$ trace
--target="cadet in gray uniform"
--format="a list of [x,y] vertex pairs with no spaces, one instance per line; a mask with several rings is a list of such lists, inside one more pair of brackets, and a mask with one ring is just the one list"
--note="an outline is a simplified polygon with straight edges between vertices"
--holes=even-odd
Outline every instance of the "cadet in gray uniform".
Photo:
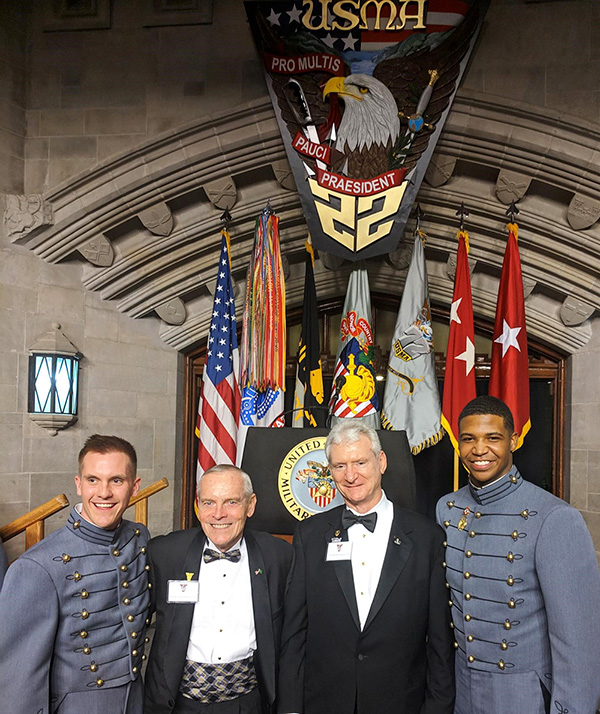
[[446,565],[456,649],[456,714],[594,714],[600,695],[600,575],[591,537],[579,512],[557,497],[523,479],[511,460],[517,441],[512,414],[504,402],[493,397],[478,397],[467,404],[459,417],[459,459],[469,472],[469,485],[442,498],[437,505],[437,519],[447,532]]
[[94,435],[87,440],[79,456],[79,472],[75,479],[82,503],[73,508],[66,525],[23,554],[9,569],[0,596],[0,711],[12,714],[142,714],[142,684],[140,679],[149,596],[145,554],[148,535],[145,526],[121,519],[130,499],[139,489],[136,454],[132,445],[119,437]]

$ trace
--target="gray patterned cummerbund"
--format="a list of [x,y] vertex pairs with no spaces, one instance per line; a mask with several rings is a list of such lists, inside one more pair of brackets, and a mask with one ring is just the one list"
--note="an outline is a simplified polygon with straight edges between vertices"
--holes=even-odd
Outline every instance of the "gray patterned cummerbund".
[[257,686],[257,681],[253,658],[252,656],[246,659],[222,664],[215,664],[199,663],[187,660],[184,669],[180,687],[180,691],[183,696],[205,703],[215,703],[230,700],[249,693]]

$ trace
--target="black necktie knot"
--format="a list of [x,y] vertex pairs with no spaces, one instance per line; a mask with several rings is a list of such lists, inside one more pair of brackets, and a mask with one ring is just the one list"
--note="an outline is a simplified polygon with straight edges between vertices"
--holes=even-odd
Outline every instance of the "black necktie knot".
[[241,555],[240,548],[225,552],[218,551],[208,548],[206,548],[203,553],[203,559],[205,563],[210,563],[219,560],[227,560],[235,563],[239,562]]
[[377,513],[372,513],[362,516],[357,515],[348,509],[345,509],[342,515],[342,528],[347,529],[357,523],[361,524],[368,530],[373,533],[375,529],[377,518]]

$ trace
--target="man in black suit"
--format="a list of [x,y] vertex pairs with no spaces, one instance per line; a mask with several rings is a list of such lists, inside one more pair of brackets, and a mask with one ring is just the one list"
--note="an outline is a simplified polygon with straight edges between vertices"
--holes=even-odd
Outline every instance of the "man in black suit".
[[376,432],[356,419],[340,421],[329,433],[325,449],[333,479],[346,504],[299,523],[294,538],[295,561],[286,605],[277,711],[285,714],[452,714],[454,698],[453,645],[443,566],[443,531],[428,519],[390,503],[381,488],[381,479],[388,463]]
[[274,703],[285,590],[294,552],[289,544],[266,533],[244,531],[246,520],[255,511],[256,499],[249,476],[233,466],[216,466],[203,473],[198,486],[198,509],[201,528],[180,531],[152,539],[148,545],[152,606],[156,613],[156,629],[145,678],[145,714],[264,714],[270,712]]

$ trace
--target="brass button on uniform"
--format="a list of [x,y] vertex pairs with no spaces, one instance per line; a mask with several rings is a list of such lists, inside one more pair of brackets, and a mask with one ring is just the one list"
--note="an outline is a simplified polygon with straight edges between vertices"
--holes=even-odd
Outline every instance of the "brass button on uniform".
[[147,549],[146,546],[142,546],[140,550],[142,554],[146,554]]
[[520,514],[522,518],[527,519],[528,519],[529,515],[529,511],[526,509],[524,509]]
[[509,575],[509,576],[506,581],[508,585],[512,587],[514,584],[514,579],[512,575]]
[[94,663],[93,662],[90,666],[90,670],[93,672],[96,672],[98,669],[98,665]]
[[139,536],[141,531],[140,530],[138,527],[135,531],[135,536]]
[[471,594],[469,593],[465,593],[465,600],[469,601],[471,598]]
[[144,643],[147,644],[148,644],[150,640],[149,637],[145,637],[144,639]]
[[510,563],[514,562],[514,554],[511,552],[509,552],[506,557],[506,558]]
[[514,609],[516,606],[516,602],[514,598],[511,598],[507,604],[510,609]]
[[148,565],[146,565],[144,569],[146,570],[144,571],[150,571],[150,566]]
[[146,661],[147,657],[146,654],[143,654],[141,658],[143,660],[141,661]]
[[498,663],[498,667],[500,670],[504,670],[505,668],[505,663],[503,660],[499,660]]
[[135,675],[138,671],[138,669],[135,665],[132,669],[132,671]]
[[85,609],[81,611],[81,618],[85,620],[86,619],[89,617],[89,612]]
[[120,551],[118,549],[114,549],[112,552],[112,554],[114,557],[118,557],[120,555]]
[[475,518],[479,519],[480,518],[482,517],[482,513],[478,511],[476,511],[475,514]]
[[67,563],[71,560],[71,556],[67,554],[63,554],[62,557],[62,561],[63,563]]
[[[442,563],[442,567],[445,568],[446,568],[447,564],[444,560]],[[364,566],[364,563],[363,564]]]
[[130,614],[131,615],[128,615],[126,619],[130,622],[133,622],[134,620],[134,616]]
[[126,564],[123,564],[119,566],[119,568],[122,572],[126,572],[128,569]]
[[447,541],[443,541],[443,547],[447,548]]
[[469,550],[468,549],[465,553],[465,555],[467,558],[471,558],[472,556],[472,552]]
[[464,617],[465,621],[469,622],[471,619],[471,618],[470,614],[466,614]]
[[130,605],[131,601],[129,598],[124,598],[123,600],[123,604],[127,606],[128,605]]
[[464,573],[464,577],[465,579],[469,579],[471,576],[471,575],[468,571]]
[[96,681],[96,685],[99,687],[102,687],[104,683],[104,681],[100,678],[99,677]]
[[505,641],[507,640],[503,640],[500,645],[501,649],[503,650],[507,650],[508,648],[508,643]]
[[73,576],[73,579],[77,582],[79,582],[81,580],[82,576],[79,572],[76,571]]
[[443,525],[447,528],[449,527],[450,523],[451,522],[447,520],[443,522]]
[[121,587],[125,589],[127,589],[129,587],[129,583],[127,581],[123,581],[121,584]]
[[472,643],[474,639],[474,636],[472,635],[468,635],[467,637],[467,641],[470,643]]
[[511,534],[511,538],[516,541],[519,537],[519,532],[516,530],[514,530]]
[[448,509],[449,508],[453,508],[454,506],[454,501],[451,500],[447,502]]
[[473,663],[475,661],[475,657],[473,655],[469,655],[468,657],[468,661],[471,663]]
[[82,649],[84,650],[82,650],[85,655],[87,655],[91,654],[92,649],[88,646],[87,646]]
[[132,632],[130,636],[134,639],[136,639],[138,637],[138,633],[136,632]]
[[132,656],[134,656],[134,657],[138,655],[138,651],[137,649],[133,649],[132,652]]
[[82,638],[87,638],[88,634],[87,631],[83,630],[81,632],[80,630],[79,636]]
[[76,529],[80,528],[81,522],[78,520],[73,523],[73,528]]
[[89,597],[89,593],[87,590],[83,589],[81,592],[81,597],[82,599],[86,599]]
[[510,620],[506,619],[504,623],[504,627],[506,630],[510,630],[512,625],[511,624]]
[[458,646],[458,642],[454,641],[454,648],[457,649],[458,649],[459,645]]
[[475,531],[471,530],[469,532],[469,536],[470,538],[474,538],[476,535]]

